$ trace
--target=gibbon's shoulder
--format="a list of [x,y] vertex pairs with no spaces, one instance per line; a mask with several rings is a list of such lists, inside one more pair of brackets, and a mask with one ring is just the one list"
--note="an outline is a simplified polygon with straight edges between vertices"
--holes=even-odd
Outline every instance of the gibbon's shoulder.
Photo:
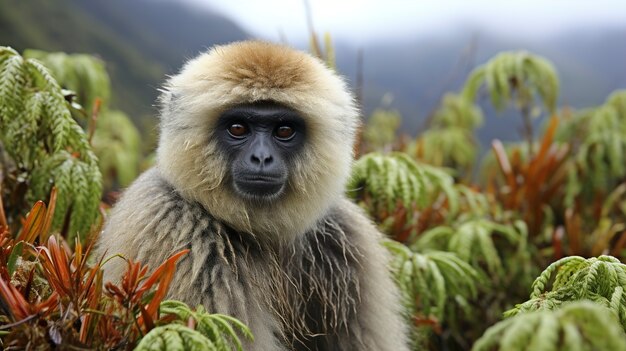
[[191,212],[200,215],[204,215],[204,211],[200,204],[186,200],[179,193],[161,174],[157,167],[153,167],[142,174],[126,189],[119,200],[110,212],[108,221],[104,229],[104,235],[109,231],[122,231],[122,228],[117,228],[117,225],[127,226],[131,224],[143,228],[156,224],[155,220],[161,220],[173,212]]
[[320,221],[322,223],[330,219],[335,223],[351,238],[363,238],[364,241],[377,242],[383,238],[382,234],[361,208],[346,197],[341,197],[331,209],[325,218]]
[[171,201],[180,197],[173,186],[162,176],[158,168],[159,167],[153,167],[142,173],[127,189],[125,189],[119,201],[115,204],[114,209],[122,205],[127,202],[131,203],[135,206],[139,207],[148,202],[154,202]]

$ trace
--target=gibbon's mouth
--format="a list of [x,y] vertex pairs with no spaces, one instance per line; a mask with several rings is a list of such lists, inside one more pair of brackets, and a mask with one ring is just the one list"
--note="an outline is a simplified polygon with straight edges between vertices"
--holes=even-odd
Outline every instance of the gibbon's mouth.
[[243,176],[234,181],[235,186],[239,193],[246,197],[257,199],[262,198],[272,198],[278,196],[282,191],[285,183],[282,177],[278,177],[265,175],[246,175],[248,176]]

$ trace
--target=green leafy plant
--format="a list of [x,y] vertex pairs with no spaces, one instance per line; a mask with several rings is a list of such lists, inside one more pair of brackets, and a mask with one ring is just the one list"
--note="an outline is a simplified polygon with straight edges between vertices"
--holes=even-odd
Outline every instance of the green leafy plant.
[[482,111],[470,101],[457,94],[448,93],[444,96],[439,107],[433,115],[429,122],[428,129],[416,139],[411,154],[415,154],[418,159],[432,165],[450,167],[463,173],[470,173],[476,158],[479,144],[474,134],[475,129],[479,127],[483,121]]
[[580,206],[575,202],[580,201],[586,203],[600,199],[626,179],[626,168],[623,161],[626,150],[626,145],[624,141],[626,137],[626,89],[615,92],[609,96],[604,104],[598,107],[574,112],[567,110],[563,112],[563,126],[556,135],[557,140],[564,143],[569,141],[574,147],[575,154],[574,164],[570,171],[568,182],[568,188],[566,203],[569,207]]
[[396,111],[385,109],[376,109],[369,118],[364,128],[362,138],[368,150],[389,151],[393,149],[397,138],[396,134],[402,119],[400,114]]
[[[25,59],[14,50],[7,47],[0,47],[0,141],[9,157],[0,167],[7,175],[0,181],[0,185],[8,192],[2,194],[10,205],[11,211],[7,213],[9,222],[16,226],[18,216],[23,214],[36,199],[46,198],[53,184],[58,189],[58,196],[52,227],[58,230],[63,229],[71,242],[77,234],[85,235],[97,217],[102,185],[101,174],[98,168],[97,159],[88,142],[85,134],[72,117],[67,102],[59,85],[44,66],[34,59]],[[24,194],[27,201],[23,202]]]
[[[455,227],[439,226],[422,233],[411,246],[416,250],[438,249],[456,253],[463,261],[472,263],[472,266],[481,269],[483,266],[487,273],[502,277],[505,273],[503,269],[503,264],[496,245],[495,235],[499,235],[514,248],[513,253],[507,252],[509,254],[516,254],[520,256],[519,264],[526,260],[526,266],[529,259],[527,249],[527,231],[525,223],[518,220],[513,226],[500,224],[483,218],[479,218],[459,223]],[[505,246],[500,244],[501,249]]]
[[76,94],[75,101],[71,110],[76,119],[88,128],[88,137],[99,160],[99,165],[101,172],[104,176],[104,189],[109,191],[128,186],[137,176],[139,171],[140,151],[140,135],[137,129],[128,117],[123,112],[109,109],[111,92],[109,77],[106,71],[104,62],[94,56],[82,54],[73,54],[69,55],[61,52],[50,53],[36,50],[26,50],[23,56],[35,58],[41,61],[49,68],[52,75],[63,88],[71,90],[70,94]]
[[546,268],[536,279],[532,285],[532,292],[528,301],[518,305],[514,309],[507,311],[506,315],[510,316],[529,311],[558,308],[563,302],[587,299],[610,308],[615,316],[619,318],[622,326],[626,328],[626,276],[626,266],[617,259],[611,256],[603,256],[587,259],[577,256],[569,256],[556,261]]
[[468,300],[476,297],[479,284],[484,283],[484,277],[463,260],[453,253],[440,251],[428,251],[422,254],[414,251],[402,244],[394,241],[385,241],[385,245],[393,254],[392,268],[399,286],[404,296],[410,319],[412,321],[414,342],[418,345],[424,342],[424,333],[432,331],[441,331],[441,325],[447,318],[453,318],[452,313],[457,311],[454,307],[469,308]]
[[[247,339],[254,340],[249,328],[234,318],[224,315],[207,313],[200,305],[195,311],[180,301],[170,300],[161,302],[160,311],[167,321],[169,316],[175,317],[175,320],[165,325],[156,327],[146,335],[136,347],[135,351],[148,350],[188,350],[192,349],[205,350],[230,351],[234,348],[240,351],[244,350],[237,332],[243,334]],[[177,321],[187,325],[176,324]]]
[[554,311],[546,310],[531,312],[507,319],[489,328],[481,338],[477,340],[471,351],[488,351],[498,350],[507,351],[528,350],[545,351],[568,350],[626,350],[626,335],[612,313],[604,307],[588,301],[579,301],[564,305],[562,308]]
[[429,216],[433,208],[438,208],[440,220],[456,215],[459,205],[458,193],[454,187],[454,179],[442,169],[416,162],[407,154],[399,152],[394,152],[389,154],[372,153],[362,156],[354,165],[351,179],[347,185],[348,195],[356,200],[380,223],[383,230],[401,241],[406,241],[413,230],[412,226],[418,225],[420,215]]
[[137,176],[139,172],[140,146],[140,135],[135,127],[125,114],[118,111],[112,111],[106,110],[101,112],[98,120],[98,124],[93,137],[93,148],[99,159],[99,166],[101,171],[104,176],[104,189],[115,189],[128,186]]
[[25,58],[32,58],[37,60],[46,66],[57,81],[63,88],[68,89],[77,95],[77,102],[90,111],[95,104],[97,99],[108,103],[111,93],[109,77],[106,71],[104,62],[94,56],[85,54],[68,54],[61,52],[57,52],[51,53],[38,50],[25,50],[23,54]]
[[486,63],[473,70],[466,81],[461,95],[468,101],[475,101],[482,85],[486,85],[490,96],[492,105],[499,110],[503,110],[509,101],[513,101],[521,113],[524,123],[525,136],[527,141],[530,155],[532,154],[533,136],[533,127],[532,118],[540,115],[541,104],[534,102],[537,98],[541,99],[542,104],[549,113],[555,112],[559,89],[559,83],[556,69],[547,59],[522,51],[520,52],[504,52],[497,55]]

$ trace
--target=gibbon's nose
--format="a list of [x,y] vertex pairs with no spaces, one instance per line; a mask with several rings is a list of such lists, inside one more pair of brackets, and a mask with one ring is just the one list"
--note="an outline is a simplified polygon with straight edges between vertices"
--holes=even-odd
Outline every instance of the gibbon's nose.
[[265,167],[271,165],[274,160],[272,156],[272,151],[264,141],[265,140],[259,140],[259,142],[255,143],[257,145],[253,145],[250,155],[250,161],[254,166],[261,167]]
[[268,140],[268,138],[272,137],[264,134],[260,134],[255,137],[253,141],[250,145],[248,151],[249,152],[248,161],[253,168],[257,168],[259,170],[263,170],[267,171],[267,168],[273,165],[274,161],[274,154],[275,150],[273,149],[272,145]]
[[250,156],[250,160],[253,165],[261,167],[268,166],[273,162],[273,158],[269,150],[265,147],[261,146],[252,152]]

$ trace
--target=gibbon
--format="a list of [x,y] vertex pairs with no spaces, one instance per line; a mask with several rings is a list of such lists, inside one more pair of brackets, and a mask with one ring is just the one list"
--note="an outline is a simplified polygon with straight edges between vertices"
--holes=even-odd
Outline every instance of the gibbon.
[[[250,41],[218,46],[186,63],[181,72],[168,80],[160,98],[160,136],[155,166],[140,176],[125,192],[111,212],[98,243],[98,253],[117,254],[156,267],[172,254],[190,248],[190,253],[180,260],[168,297],[181,300],[192,306],[203,305],[208,311],[234,316],[249,326],[255,338],[244,346],[246,350],[407,350],[407,335],[398,292],[388,270],[388,254],[379,242],[383,237],[358,207],[345,198],[344,189],[353,159],[353,146],[358,120],[358,111],[344,81],[321,61],[306,54],[284,46],[263,42]],[[105,279],[118,280],[127,265],[123,260],[113,260],[105,265]]]

